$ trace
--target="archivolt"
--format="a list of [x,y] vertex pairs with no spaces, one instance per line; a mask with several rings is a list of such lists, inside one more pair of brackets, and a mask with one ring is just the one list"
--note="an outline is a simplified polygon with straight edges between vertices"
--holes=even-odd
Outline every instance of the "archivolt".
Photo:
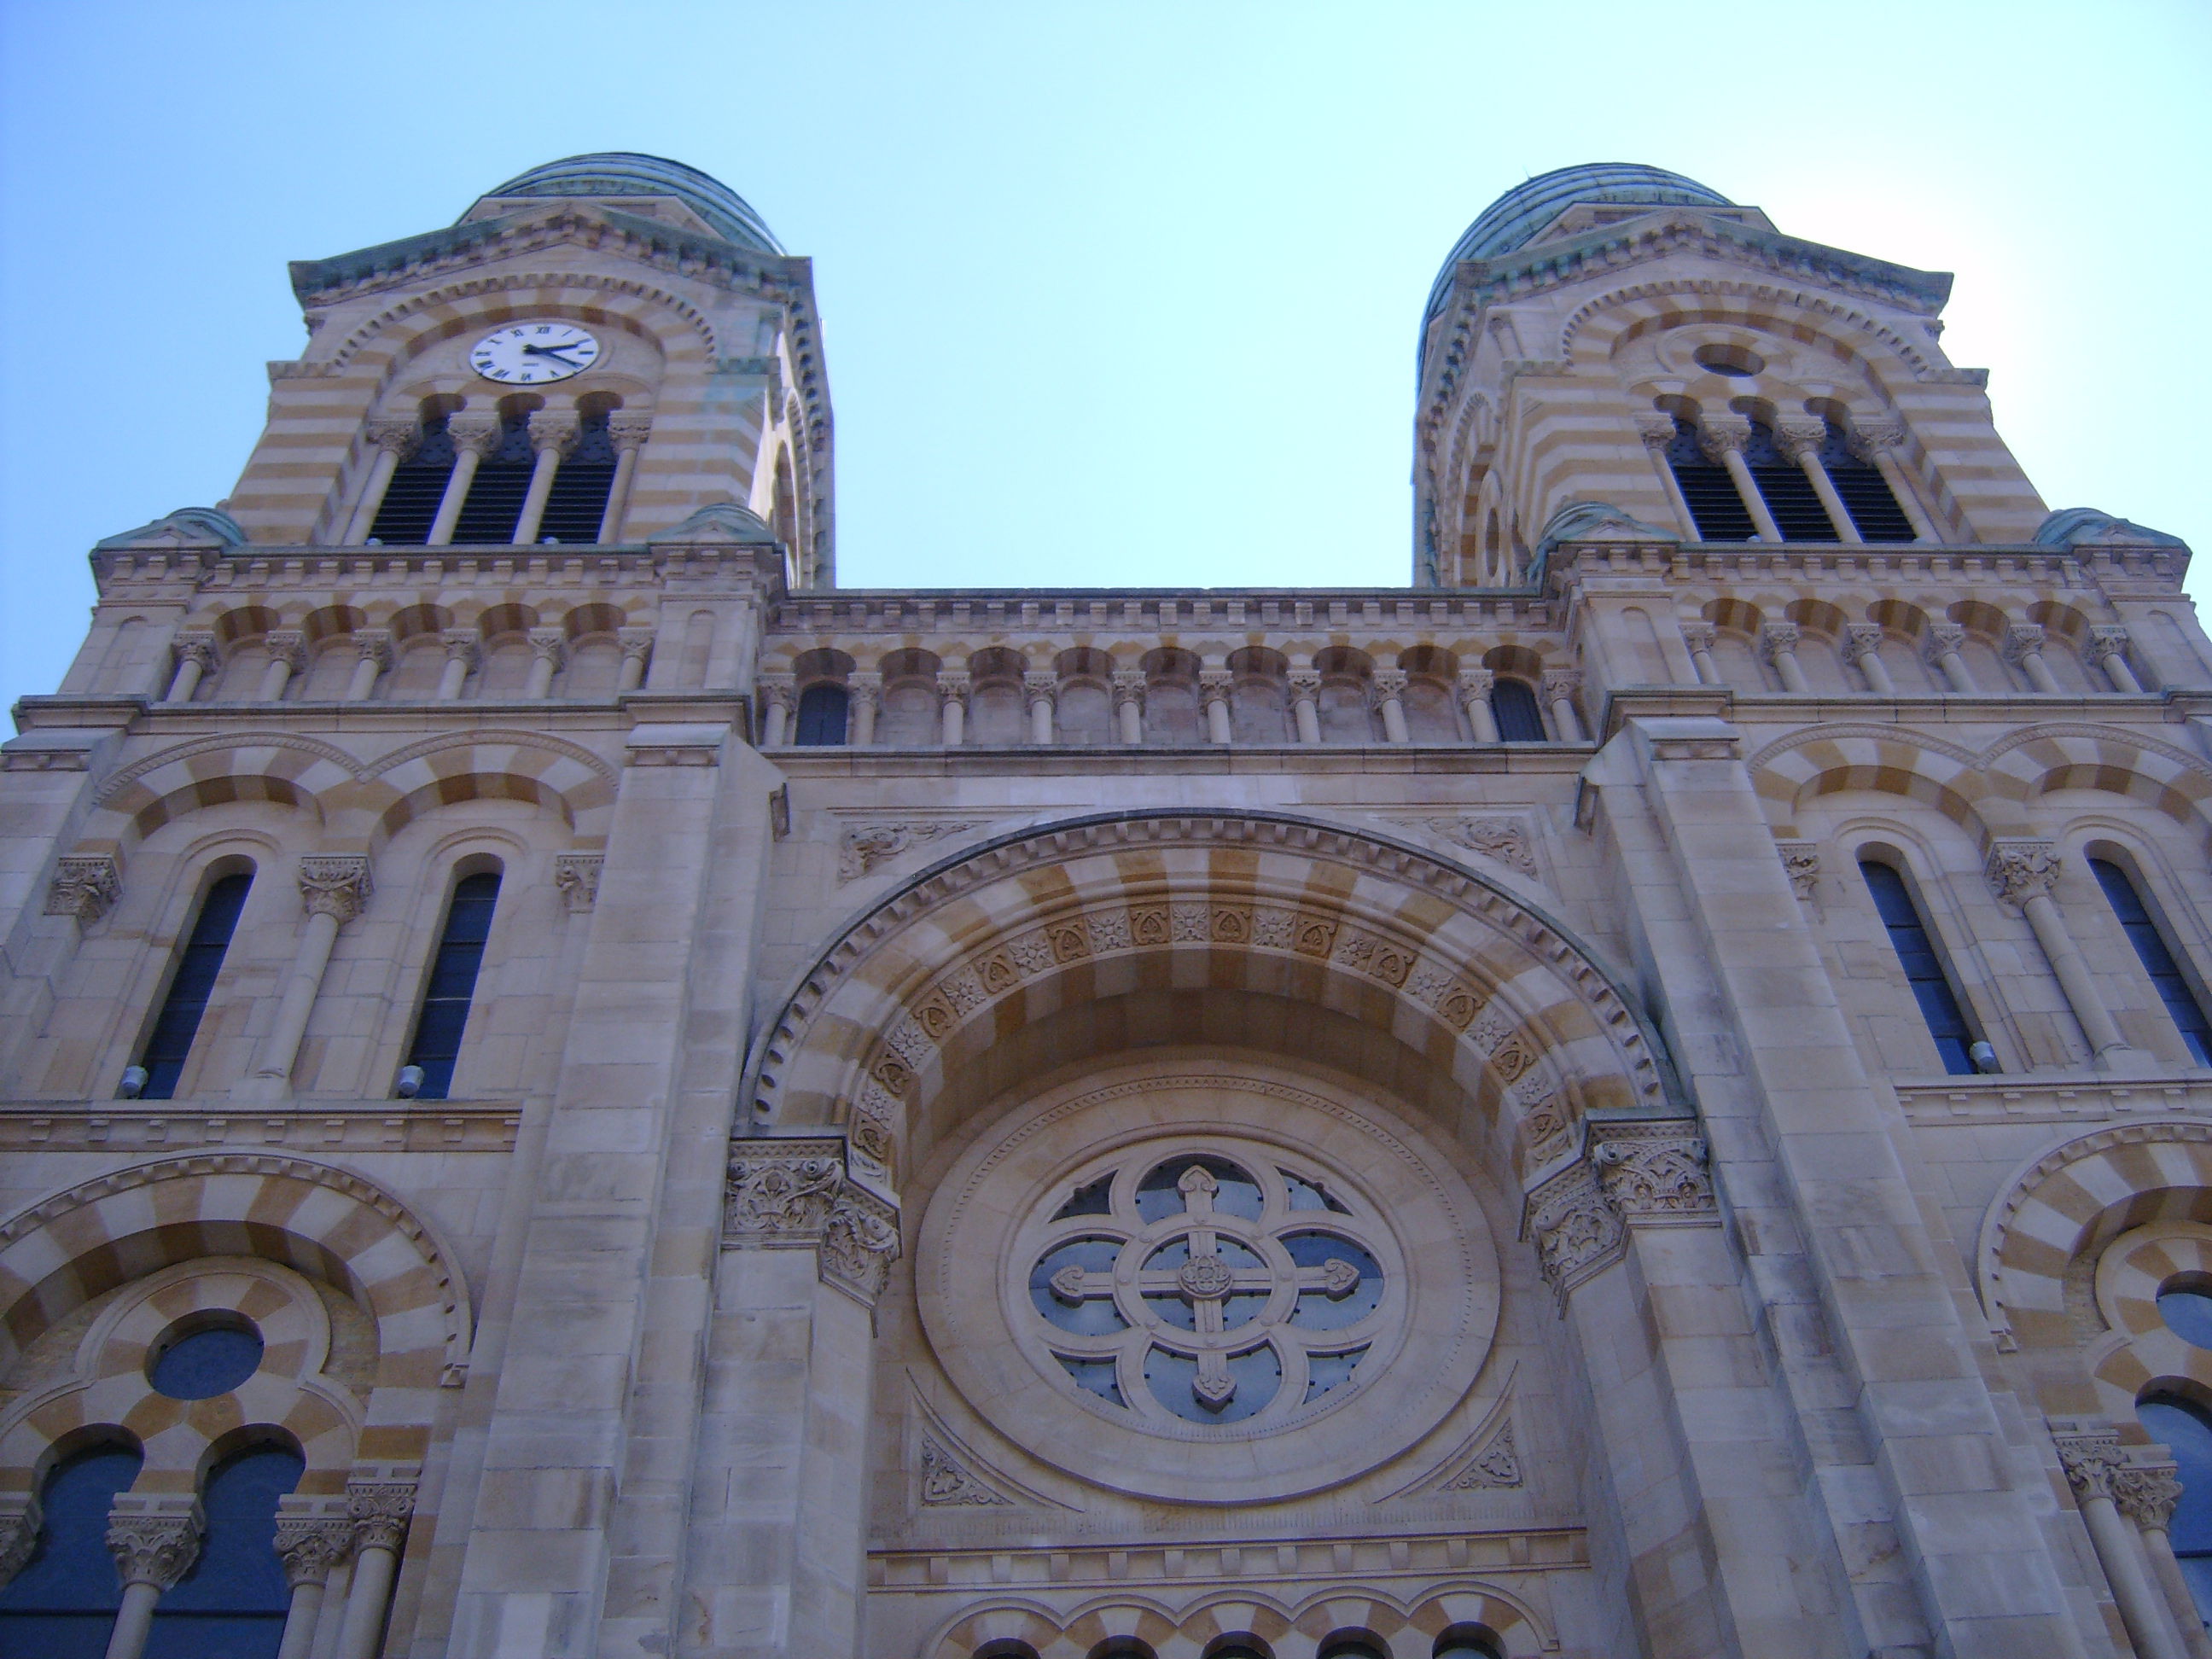
[[[341,370],[388,328],[411,316],[464,300],[520,290],[548,288],[586,289],[645,303],[623,308],[623,313],[659,339],[672,356],[689,356],[648,322],[653,308],[679,318],[696,340],[695,352],[710,359],[720,353],[712,322],[695,306],[669,291],[638,279],[580,271],[550,271],[482,276],[452,283],[413,296],[364,321],[348,335],[330,361],[333,373]],[[392,356],[397,356],[400,343],[394,342]]]
[[[1562,327],[1560,356],[1573,359],[1578,337],[1595,319],[1605,317],[1607,325],[1590,329],[1586,360],[1598,361],[1608,356],[1626,333],[1658,321],[1672,325],[1705,320],[1722,320],[1757,326],[1759,313],[1753,307],[1783,307],[1809,313],[1820,322],[1802,337],[1847,346],[1849,332],[1871,337],[1899,359],[1920,379],[1934,374],[1936,368],[1925,353],[1888,326],[1827,296],[1771,283],[1705,277],[1664,279],[1628,286],[1596,297],[1577,309]],[[1663,302],[1670,296],[1681,295],[1737,303],[1702,305],[1678,313]],[[1798,329],[1784,326],[1778,331],[1798,337]]]
[[1425,1058],[1498,1127],[1531,1171],[1572,1152],[1574,1119],[1587,1109],[1675,1113],[1660,1045],[1601,966],[1557,925],[1470,871],[1406,845],[1308,820],[1256,814],[1159,812],[1092,817],[1018,832],[939,864],[850,925],[809,969],[757,1043],[750,1086],[754,1121],[786,1126],[845,1124],[862,1153],[889,1164],[902,1133],[1006,1032],[1095,1000],[1136,992],[1204,988],[1283,998],[1380,1031]]

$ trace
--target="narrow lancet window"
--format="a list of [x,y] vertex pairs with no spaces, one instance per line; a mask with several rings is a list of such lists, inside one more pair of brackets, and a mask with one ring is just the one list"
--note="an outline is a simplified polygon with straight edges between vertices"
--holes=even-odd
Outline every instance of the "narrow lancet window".
[[1729,471],[1705,455],[1695,428],[1677,417],[1674,438],[1666,450],[1666,458],[1701,539],[1709,542],[1743,542],[1753,539],[1757,528]]
[[1967,1076],[1977,1071],[1970,1052],[1975,1040],[1918,908],[1901,874],[1890,866],[1870,860],[1861,861],[1860,867],[1948,1073]]
[[1501,678],[1495,681],[1490,696],[1491,708],[1501,742],[1542,742],[1547,738],[1536,696],[1528,685],[1517,680]]
[[2088,863],[2197,1065],[2212,1067],[2212,1025],[2133,881],[2121,867],[2109,860],[2092,859]]
[[1879,468],[1852,452],[1842,429],[1831,422],[1819,457],[1837,494],[1863,538],[1869,543],[1910,543],[1917,539],[1915,530]]
[[526,498],[536,459],[525,415],[511,415],[503,419],[499,447],[483,459],[471,483],[454,530],[454,542],[465,544],[502,544],[511,543]]
[[597,543],[619,459],[610,435],[606,413],[585,416],[576,444],[562,462],[550,489],[539,528],[539,538],[565,544]]
[[368,534],[370,538],[387,545],[423,545],[433,526],[455,462],[456,449],[442,415],[427,424],[415,448],[392,473]]
[[805,688],[799,701],[795,742],[799,746],[836,746],[846,744],[849,699],[846,688],[830,682],[818,682]]
[[479,873],[463,878],[456,884],[437,951],[432,963],[407,1064],[422,1068],[423,1077],[416,1098],[441,1100],[448,1096],[501,880],[498,873]]
[[148,1100],[173,1098],[251,884],[251,874],[240,873],[222,877],[208,889],[191,931],[179,955],[161,1010],[138,1062],[147,1072],[147,1080],[138,1097]]

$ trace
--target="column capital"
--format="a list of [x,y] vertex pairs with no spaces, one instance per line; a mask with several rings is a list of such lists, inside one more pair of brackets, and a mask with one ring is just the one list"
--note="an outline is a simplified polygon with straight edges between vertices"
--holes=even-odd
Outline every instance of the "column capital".
[[1816,456],[1826,440],[1827,423],[1818,416],[1781,416],[1773,420],[1770,428],[1777,449],[1792,462],[1802,464],[1807,454]]
[[355,629],[350,636],[360,659],[375,662],[380,669],[388,668],[392,659],[392,634],[387,628]]
[[651,627],[629,627],[617,629],[617,636],[621,655],[625,659],[647,659],[652,653],[656,630]]
[[972,690],[971,677],[965,670],[939,670],[934,679],[941,704],[946,702],[957,702],[965,706]]
[[795,678],[789,674],[763,674],[757,677],[757,693],[763,707],[778,706],[788,710],[795,707],[797,696]]
[[1717,1200],[1710,1175],[1708,1146],[1694,1120],[1669,1119],[1589,1124],[1580,1155],[1532,1188],[1524,1206],[1522,1234],[1538,1247],[1541,1272],[1561,1297],[1620,1257],[1631,1230],[1650,1226],[1719,1225]]
[[1772,665],[1778,653],[1795,653],[1801,641],[1801,629],[1797,624],[1785,622],[1766,623],[1762,626],[1759,637],[1760,659]]
[[1028,670],[1022,676],[1025,701],[1032,706],[1041,701],[1049,702],[1055,701],[1060,685],[1060,677],[1056,672],[1048,670]]
[[565,456],[574,448],[580,435],[580,417],[574,412],[543,411],[528,416],[526,425],[532,451],[539,455],[551,450]]
[[2177,1463],[2169,1459],[2145,1455],[2149,1449],[2130,1448],[2126,1462],[2111,1476],[2112,1493],[2121,1513],[2141,1530],[2169,1530],[2173,1511],[2183,1492]]
[[1232,702],[1236,676],[1233,672],[1224,669],[1202,670],[1199,676],[1201,700],[1206,704],[1219,703],[1227,704]]
[[1290,669],[1286,677],[1289,691],[1293,700],[1318,700],[1323,678],[1316,668]]
[[1900,447],[1905,441],[1905,430],[1902,419],[1894,416],[1878,416],[1854,420],[1846,442],[1853,454],[1870,462],[1876,455]]
[[264,635],[264,646],[272,661],[283,661],[295,673],[304,665],[306,638],[302,629],[271,629]]
[[588,911],[594,907],[605,855],[595,853],[568,853],[555,855],[555,884],[566,911],[571,915]]
[[204,1528],[204,1517],[197,1498],[185,1513],[112,1513],[104,1538],[124,1584],[149,1583],[165,1592],[180,1581],[197,1559]]
[[209,630],[181,630],[172,637],[172,648],[179,662],[191,661],[198,663],[204,672],[212,672],[217,665],[218,657],[216,636]]
[[1717,629],[1715,623],[1701,620],[1681,622],[1680,629],[1686,647],[1692,652],[1710,652],[1717,641]]
[[1882,625],[1875,623],[1855,623],[1847,626],[1842,653],[1846,662],[1855,665],[1863,657],[1878,653],[1887,639],[1887,630]]
[[1541,694],[1547,701],[1573,700],[1579,696],[1582,688],[1583,677],[1581,669],[1550,669],[1543,672],[1540,681]]
[[358,1548],[382,1548],[397,1553],[404,1539],[415,1505],[417,1483],[410,1479],[391,1479],[380,1471],[376,1478],[349,1480],[346,1491],[348,1513],[356,1532]]
[[1790,881],[1796,896],[1801,899],[1812,898],[1820,866],[1819,845],[1816,842],[1798,840],[1778,840],[1776,845],[1785,874]]
[[459,660],[472,667],[480,655],[480,642],[476,630],[464,627],[444,629],[441,635],[446,657],[450,660]]
[[1730,453],[1740,454],[1748,446],[1752,434],[1752,423],[1748,417],[1732,414],[1703,416],[1697,429],[1699,448],[1715,464],[1724,464],[1725,457]]
[[416,447],[422,432],[419,421],[410,418],[377,418],[367,422],[364,436],[370,446],[391,454],[397,459],[403,459]]
[[2046,631],[2043,626],[2033,624],[2015,624],[2008,627],[2002,642],[2002,653],[2005,660],[2017,664],[2027,655],[2040,653],[2045,648]]
[[1386,668],[1373,671],[1370,682],[1371,690],[1378,700],[1402,698],[1407,686],[1409,676],[1407,672],[1400,669]]
[[1993,841],[1985,860],[1984,877],[1994,896],[2002,902],[2024,907],[2031,899],[2048,894],[2062,866],[2062,859],[2052,841],[2030,838],[2005,838]]
[[1960,650],[1966,641],[1968,631],[1964,625],[1952,623],[1930,623],[1928,629],[1926,654],[1932,659]]
[[2113,1475],[2124,1461],[2116,1428],[2088,1419],[2059,1419],[2053,1421],[2052,1440],[2069,1483],[2077,1499],[2113,1497]]
[[535,659],[548,662],[556,668],[560,666],[565,657],[567,639],[563,630],[558,627],[534,629],[526,631],[526,639]]
[[304,907],[308,915],[329,915],[342,926],[358,917],[374,890],[368,859],[362,855],[325,855],[303,856],[300,860],[298,880]]
[[325,1583],[331,1570],[352,1555],[359,1536],[356,1524],[350,1518],[279,1516],[274,1543],[289,1588]]
[[1669,446],[1678,434],[1674,417],[1663,413],[1652,411],[1637,415],[1635,422],[1640,440],[1648,450],[1662,450]]
[[848,1175],[846,1142],[838,1136],[786,1139],[751,1139],[733,1140],[727,1164],[722,1237],[725,1248],[811,1248],[817,1250],[820,1279],[872,1307],[900,1251],[897,1210],[887,1200],[853,1181]]
[[653,423],[652,416],[647,414],[616,412],[607,416],[606,429],[610,442],[618,454],[635,450],[647,441]]
[[1112,696],[1116,708],[1133,703],[1140,708],[1144,705],[1147,684],[1146,674],[1140,669],[1119,669],[1113,672],[1111,678]]
[[2113,655],[2124,656],[2130,643],[2130,630],[2124,625],[2092,625],[2086,647],[2088,656],[2100,662]]
[[119,866],[111,854],[60,856],[46,894],[43,913],[51,915],[64,915],[75,917],[82,925],[89,926],[106,914],[119,894]]
[[457,414],[448,419],[446,428],[458,452],[471,453],[480,459],[491,454],[500,447],[503,436],[502,423],[497,416],[487,414]]
[[879,701],[882,689],[882,675],[877,672],[856,671],[848,675],[846,684],[850,700],[855,707],[862,703],[874,704]]

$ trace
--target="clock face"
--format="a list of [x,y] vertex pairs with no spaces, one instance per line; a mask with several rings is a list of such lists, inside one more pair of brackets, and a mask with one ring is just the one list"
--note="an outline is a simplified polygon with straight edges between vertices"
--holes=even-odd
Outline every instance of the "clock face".
[[593,366],[599,354],[600,345],[592,335],[570,324],[553,322],[521,324],[497,330],[483,337],[470,351],[470,364],[484,378],[504,384],[534,385],[566,379]]

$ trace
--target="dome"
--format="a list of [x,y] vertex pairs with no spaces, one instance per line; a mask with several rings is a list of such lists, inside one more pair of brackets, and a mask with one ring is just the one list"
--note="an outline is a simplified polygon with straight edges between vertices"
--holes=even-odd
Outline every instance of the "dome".
[[1501,195],[1475,219],[1452,249],[1431,291],[1427,315],[1433,316],[1442,306],[1455,266],[1465,259],[1494,258],[1522,246],[1571,206],[1582,203],[1729,207],[1737,204],[1692,179],[1659,168],[1630,163],[1590,163],[1554,170],[1528,180]]
[[576,155],[536,167],[495,188],[478,199],[519,197],[629,197],[659,195],[677,197],[728,241],[766,253],[780,254],[783,252],[757,214],[733,191],[704,173],[680,162],[639,153],[605,152]]

